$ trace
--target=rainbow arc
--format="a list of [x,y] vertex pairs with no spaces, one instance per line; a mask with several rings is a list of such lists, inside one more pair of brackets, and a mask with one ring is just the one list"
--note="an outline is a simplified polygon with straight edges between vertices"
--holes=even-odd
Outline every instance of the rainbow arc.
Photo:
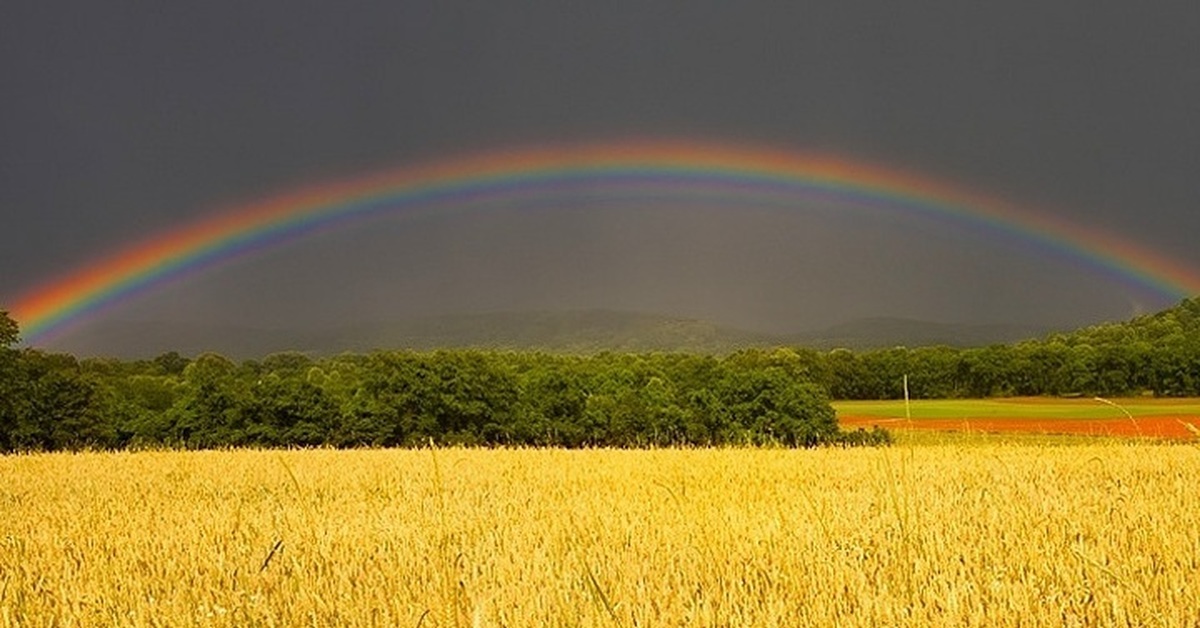
[[137,294],[230,258],[254,253],[283,241],[384,212],[483,208],[499,202],[550,202],[588,191],[639,201],[690,202],[736,207],[767,204],[795,208],[815,199],[876,207],[957,221],[978,229],[1027,242],[1072,259],[1115,280],[1174,300],[1200,293],[1200,274],[1134,242],[918,175],[835,157],[729,145],[664,141],[625,141],[568,147],[539,147],[488,153],[393,170],[311,186],[233,208],[129,246],[65,276],[35,287],[19,297],[10,309],[28,343],[37,344]]

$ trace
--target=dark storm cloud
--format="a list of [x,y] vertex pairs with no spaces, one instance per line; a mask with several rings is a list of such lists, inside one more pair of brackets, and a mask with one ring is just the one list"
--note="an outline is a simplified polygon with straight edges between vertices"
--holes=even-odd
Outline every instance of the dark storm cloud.
[[[0,213],[0,300],[75,267],[100,254],[226,204],[313,181],[421,159],[506,145],[637,136],[687,137],[832,151],[934,174],[998,195],[1060,212],[1072,220],[1123,233],[1195,267],[1200,265],[1190,234],[1200,231],[1198,96],[1200,10],[1188,5],[1065,3],[672,3],[218,2],[153,4],[78,2],[25,3],[4,8],[0,26]],[[773,328],[884,312],[969,319],[1124,316],[1129,301],[1086,279],[1015,280],[1026,272],[1055,275],[1044,259],[999,261],[1013,251],[928,240],[917,226],[806,222],[781,232],[770,218],[699,213],[667,217],[577,212],[520,228],[479,218],[424,226],[446,234],[363,246],[346,235],[279,254],[284,266],[267,259],[186,284],[197,311],[238,312],[239,305],[277,317],[308,308],[315,318],[345,314],[339,307],[300,307],[314,299],[306,284],[379,309],[365,314],[383,319],[408,304],[441,303],[437,308],[603,305],[636,309],[663,308]],[[421,273],[376,276],[358,253],[407,250]],[[907,284],[873,278],[891,259],[914,267]],[[262,301],[255,274],[280,291],[277,307]],[[804,256],[770,241],[782,232],[804,243]],[[1072,312],[1041,312],[1045,303],[1076,304]],[[488,251],[505,257],[500,265],[478,261]],[[875,244],[847,257],[848,245]]]

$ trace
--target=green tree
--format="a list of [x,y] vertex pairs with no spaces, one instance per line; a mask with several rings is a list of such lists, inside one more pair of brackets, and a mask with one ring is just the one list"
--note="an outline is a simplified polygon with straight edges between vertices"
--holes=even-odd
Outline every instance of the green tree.
[[25,383],[22,379],[19,367],[19,353],[10,347],[19,340],[19,331],[17,323],[11,319],[6,311],[0,311],[0,451],[9,451],[14,447],[13,434],[17,421],[17,416],[25,402],[23,398]]
[[16,321],[12,319],[7,311],[0,310],[0,348],[9,348],[19,341],[19,327]]
[[101,416],[96,384],[81,373],[78,363],[73,356],[49,354],[33,350],[27,350],[21,354],[17,370],[17,402],[9,419],[8,447],[15,449],[49,450],[112,446],[117,438],[109,417]]
[[223,356],[209,353],[199,356],[183,370],[183,392],[168,413],[169,434],[172,441],[183,445],[202,448],[245,444],[247,440],[244,413],[246,394],[243,383],[234,376],[238,365]]
[[315,446],[331,441],[337,410],[336,406],[322,389],[310,383],[299,374],[287,378],[272,374],[255,383],[251,389],[251,393],[244,409],[245,431],[248,441],[256,444],[276,446]]
[[731,369],[721,391],[724,406],[731,415],[731,421],[741,426],[748,439],[754,442],[777,443],[789,446],[812,446],[832,440],[838,432],[835,414],[823,389],[813,383],[797,379],[778,367],[750,369]]
[[190,360],[181,356],[178,352],[170,351],[154,358],[153,363],[161,373],[159,374],[177,376],[182,375]]

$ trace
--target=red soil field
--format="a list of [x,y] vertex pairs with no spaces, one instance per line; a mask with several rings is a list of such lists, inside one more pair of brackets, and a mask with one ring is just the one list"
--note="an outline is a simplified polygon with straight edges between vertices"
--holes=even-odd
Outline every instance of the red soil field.
[[1095,436],[1142,437],[1168,439],[1192,439],[1200,437],[1188,429],[1187,422],[1200,429],[1195,416],[1177,416],[1165,415],[1138,417],[1135,421],[1127,418],[1113,419],[1036,419],[1026,418],[948,419],[887,419],[875,417],[849,416],[839,416],[839,424],[845,429],[878,427],[890,429],[914,429],[968,432],[1086,435]]

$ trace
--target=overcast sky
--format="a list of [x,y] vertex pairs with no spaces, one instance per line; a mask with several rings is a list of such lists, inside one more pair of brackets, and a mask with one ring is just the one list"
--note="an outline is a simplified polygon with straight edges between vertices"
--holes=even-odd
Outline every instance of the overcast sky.
[[[0,12],[0,308],[23,292],[115,250],[223,207],[318,181],[494,148],[620,138],[677,138],[822,151],[919,172],[1114,233],[1200,270],[1200,121],[1200,4],[1190,3],[1007,2],[519,2],[144,2],[51,1],[8,3]],[[599,202],[583,207],[512,207],[352,226],[269,251],[145,294],[103,314],[113,320],[213,320],[283,328],[463,311],[606,308],[689,316],[765,330],[801,330],[866,316],[890,315],[953,322],[1094,322],[1170,305],[1158,295],[1131,289],[1075,263],[957,225],[907,220],[879,211],[724,211],[719,208],[643,208]]]

